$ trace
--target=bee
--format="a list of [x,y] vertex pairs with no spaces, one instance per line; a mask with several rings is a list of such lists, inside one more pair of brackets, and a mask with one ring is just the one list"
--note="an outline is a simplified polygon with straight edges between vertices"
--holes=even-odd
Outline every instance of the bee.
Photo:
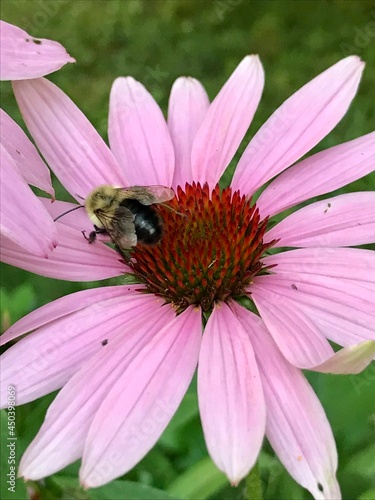
[[[152,205],[161,204],[173,198],[175,194],[172,189],[164,186],[146,186],[116,187],[109,185],[102,185],[95,188],[86,198],[83,205],[74,208],[84,207],[90,219],[94,225],[94,229],[87,237],[84,231],[83,233],[90,244],[94,243],[98,234],[108,235],[121,255],[124,250],[128,250],[139,243],[148,244],[154,244],[161,240],[163,229],[163,223],[160,216]],[[55,219],[57,220],[68,212]]]

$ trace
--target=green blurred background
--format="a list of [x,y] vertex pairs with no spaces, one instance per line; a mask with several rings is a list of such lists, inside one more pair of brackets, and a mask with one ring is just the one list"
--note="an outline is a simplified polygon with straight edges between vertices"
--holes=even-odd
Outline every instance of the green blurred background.
[[[197,1],[185,0],[111,0],[105,1],[73,0],[1,0],[1,18],[21,27],[34,36],[54,39],[62,43],[77,61],[49,77],[75,101],[103,136],[107,138],[108,97],[113,78],[130,74],[145,84],[166,112],[171,83],[180,75],[190,75],[202,80],[211,99],[242,58],[248,53],[258,53],[265,67],[266,83],[261,104],[240,151],[263,122],[289,95],[321,71],[349,54],[359,54],[367,65],[358,95],[344,119],[313,151],[318,151],[372,131],[375,123],[374,96],[375,68],[375,3],[371,1],[273,0],[269,1],[229,0]],[[34,498],[89,499],[147,499],[151,498],[214,499],[245,499],[244,484],[232,489],[207,456],[198,415],[195,387],[191,387],[177,414],[157,445],[132,472],[105,487],[87,492],[80,490],[76,479],[79,464],[75,464],[43,482],[31,485]],[[345,499],[375,499],[375,429],[374,396],[375,367],[373,363],[363,374],[347,377],[307,374],[325,408],[333,428],[339,452],[339,479]],[[26,313],[51,300],[80,289],[92,287],[93,283],[77,284],[55,281],[2,265],[1,270],[1,315],[3,329]],[[312,497],[290,479],[266,442],[259,462],[265,499],[303,499]],[[54,394],[19,408],[17,413],[18,451],[22,452],[36,433]],[[9,82],[1,83],[2,107],[22,125]],[[339,191],[368,190],[375,188],[375,178],[374,173]],[[3,481],[1,498],[28,499],[24,485],[18,483],[16,495],[7,491]],[[54,181],[58,198],[69,200],[69,195]]]

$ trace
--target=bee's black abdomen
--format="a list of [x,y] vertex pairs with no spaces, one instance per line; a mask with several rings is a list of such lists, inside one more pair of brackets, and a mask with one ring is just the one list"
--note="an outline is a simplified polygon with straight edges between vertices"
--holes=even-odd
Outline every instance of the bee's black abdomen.
[[134,224],[138,242],[146,244],[155,244],[162,238],[162,224],[160,218],[154,208],[150,206],[145,206],[138,201],[133,199],[126,199],[119,204],[129,209],[135,216]]

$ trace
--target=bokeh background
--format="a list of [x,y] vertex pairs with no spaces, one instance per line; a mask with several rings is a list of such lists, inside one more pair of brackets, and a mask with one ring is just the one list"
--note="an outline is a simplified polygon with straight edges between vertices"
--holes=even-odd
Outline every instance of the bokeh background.
[[[54,39],[62,43],[77,62],[48,77],[72,97],[106,140],[109,90],[115,77],[131,75],[145,84],[166,112],[171,83],[180,75],[194,76],[202,81],[212,99],[242,58],[248,53],[258,53],[265,67],[266,83],[261,104],[240,151],[263,122],[289,95],[320,72],[349,54],[359,54],[367,65],[358,95],[344,119],[313,151],[318,151],[372,131],[375,123],[375,5],[374,1],[326,0],[219,0],[205,1],[183,0],[1,0],[1,18],[21,27],[34,36]],[[232,489],[223,475],[218,472],[207,455],[198,414],[196,391],[193,383],[180,409],[156,446],[135,469],[122,478],[102,488],[85,492],[79,488],[77,480],[78,462],[42,482],[30,484],[29,493],[33,498],[82,499],[236,499],[247,498],[244,483]],[[375,499],[375,363],[359,376],[331,376],[306,373],[324,406],[333,428],[339,452],[339,479],[345,499]],[[93,287],[94,283],[80,284],[51,280],[2,264],[1,271],[1,314],[2,330],[25,314],[51,300],[78,290]],[[289,477],[266,442],[259,461],[264,499],[307,499],[312,497]],[[22,453],[38,430],[54,394],[17,408],[18,454]],[[23,126],[9,82],[1,83],[2,107]],[[338,191],[375,190],[375,178],[372,174]],[[19,482],[16,495],[7,491],[4,479],[0,498],[29,498],[25,486]],[[54,183],[58,198],[70,200],[55,178]]]

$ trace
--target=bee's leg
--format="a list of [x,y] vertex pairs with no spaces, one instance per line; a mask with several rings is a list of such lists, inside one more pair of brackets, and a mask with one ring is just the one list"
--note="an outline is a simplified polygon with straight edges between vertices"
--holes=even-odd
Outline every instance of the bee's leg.
[[95,230],[90,232],[88,237],[86,234],[86,231],[84,230],[83,229],[82,233],[84,237],[89,243],[90,244],[94,243],[96,239],[97,232]]
[[86,236],[86,231],[84,230],[83,229],[82,233],[84,237],[89,243],[90,244],[94,243],[96,240],[97,234],[107,234],[107,231],[103,228],[98,228],[95,224],[94,226],[94,230],[89,233],[89,236]]

